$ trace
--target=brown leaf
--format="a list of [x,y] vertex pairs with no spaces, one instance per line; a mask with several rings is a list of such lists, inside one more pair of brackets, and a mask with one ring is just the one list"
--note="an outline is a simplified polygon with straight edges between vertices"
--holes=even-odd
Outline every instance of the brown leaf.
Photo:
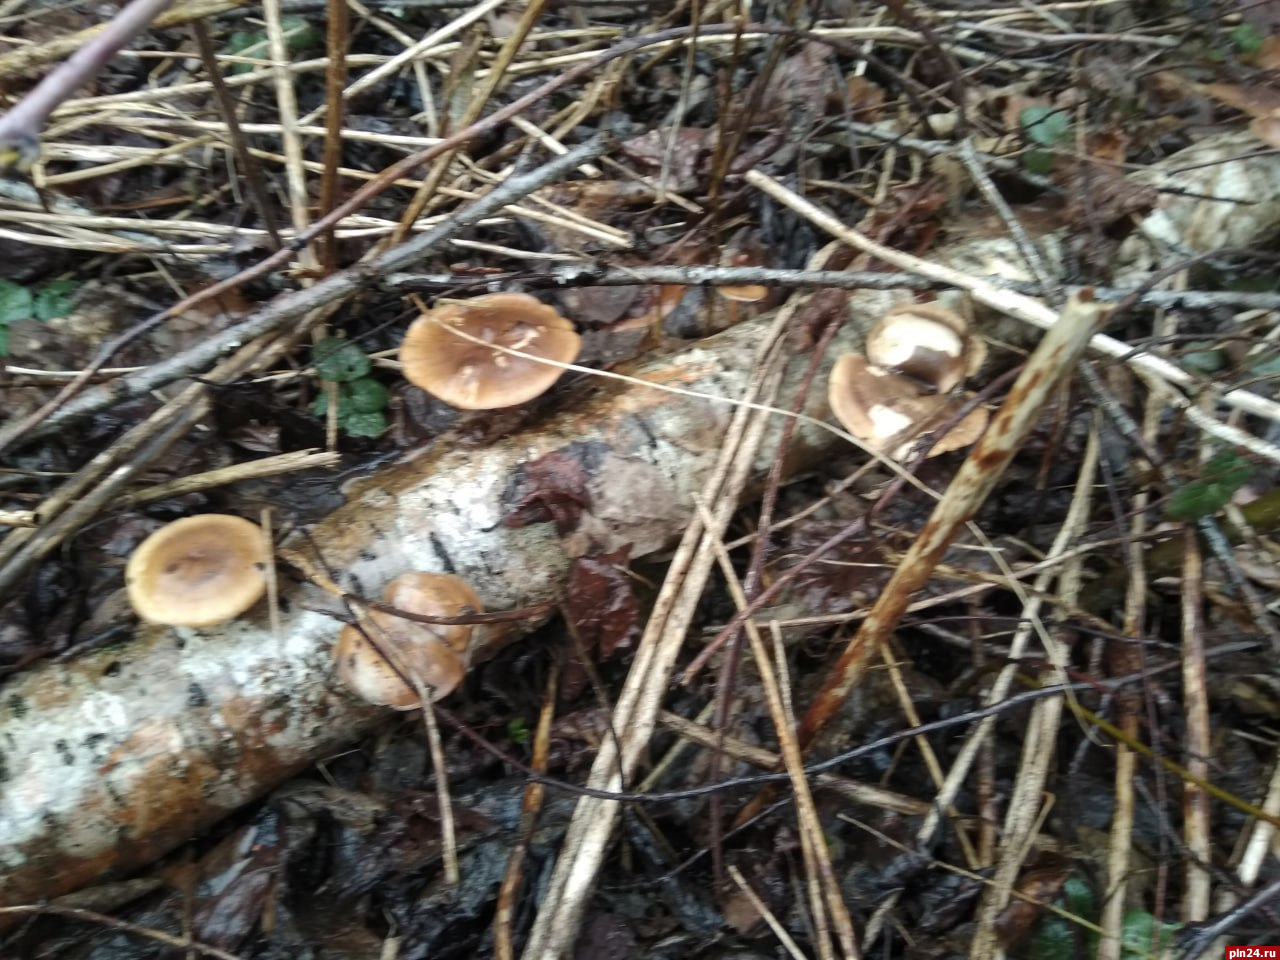
[[[655,173],[663,168],[666,158],[670,155],[670,166],[667,170],[669,187],[680,191],[694,188],[697,182],[697,174],[715,144],[715,131],[699,128],[681,128],[673,132],[670,128],[659,128],[619,145],[625,157],[648,173]],[[675,142],[674,149],[668,151],[668,144],[674,136]]]
[[1232,84],[1213,83],[1202,86],[1204,92],[1224,103],[1259,119],[1272,117],[1280,108],[1280,91],[1255,84],[1246,86]]
[[1280,69],[1280,34],[1272,34],[1265,39],[1259,49],[1254,53],[1252,61],[1254,65],[1263,69],[1272,70]]
[[1260,139],[1271,147],[1280,148],[1280,109],[1268,116],[1255,118],[1250,125],[1251,131]]
[[1112,239],[1120,239],[1128,233],[1136,219],[1152,211],[1158,199],[1158,193],[1153,187],[1133,182],[1115,170],[1102,164],[1074,166],[1066,189],[1070,198],[1062,214],[1064,220],[1074,229],[1085,231],[1091,236],[1102,234]]
[[833,87],[833,72],[830,67],[834,56],[828,46],[809,40],[781,63],[768,84],[762,104],[762,112],[776,114],[776,120],[786,129],[805,129],[825,111],[828,91]]
[[563,536],[577,528],[583,511],[590,509],[591,501],[587,486],[588,477],[582,459],[593,455],[581,445],[572,445],[526,464],[517,474],[504,499],[513,505],[503,520],[505,526],[518,529],[535,523],[554,522],[558,533]]
[[592,553],[575,559],[571,567],[565,610],[586,650],[597,650],[600,661],[612,657],[619,648],[629,646],[637,632],[638,605],[627,569],[629,548],[625,547],[611,553]]
[[1001,946],[1008,948],[1020,942],[1031,930],[1042,914],[1044,905],[1056,897],[1072,872],[1071,863],[1064,858],[1052,857],[1024,871],[1017,884],[1014,896],[1001,912],[995,923]]

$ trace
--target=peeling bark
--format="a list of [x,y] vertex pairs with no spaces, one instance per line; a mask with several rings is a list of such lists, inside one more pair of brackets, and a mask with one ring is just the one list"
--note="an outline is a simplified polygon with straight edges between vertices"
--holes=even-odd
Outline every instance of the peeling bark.
[[[330,649],[340,627],[326,611],[333,601],[308,583],[283,589],[280,636],[274,638],[263,611],[223,627],[202,630],[140,626],[129,641],[68,663],[44,663],[0,686],[0,906],[54,896],[138,868],[366,730],[383,712],[356,702],[331,678]],[[692,498],[712,468],[731,412],[730,405],[610,380],[593,380],[567,399],[557,419],[481,449],[444,444],[352,484],[346,505],[281,549],[284,560],[315,569],[315,550],[345,588],[372,597],[390,577],[407,570],[449,571],[469,579],[490,611],[558,600],[573,556],[592,544],[607,552],[629,546],[631,557],[653,552],[677,539],[691,518]],[[655,384],[734,399],[745,392],[762,326],[756,321],[639,367],[634,374]],[[562,538],[550,521],[515,527],[504,523],[521,499],[525,464],[552,454],[575,461],[585,481],[586,508],[574,530]],[[801,424],[789,464],[794,469],[839,442],[831,432]],[[872,317],[892,303],[888,293],[852,293],[856,312]],[[532,624],[481,639],[476,657],[483,660]],[[755,468],[761,478],[772,464],[781,416]],[[800,354],[791,360],[785,403],[809,359]],[[826,418],[824,391],[815,390],[804,412]],[[848,323],[833,356],[860,335]]]

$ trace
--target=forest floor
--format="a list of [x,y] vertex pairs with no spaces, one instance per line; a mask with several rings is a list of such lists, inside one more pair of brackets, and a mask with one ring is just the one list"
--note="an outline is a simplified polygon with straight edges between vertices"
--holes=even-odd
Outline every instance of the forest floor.
[[[756,405],[771,422],[763,462],[740,489],[675,504],[657,552],[579,544],[537,631],[478,656],[438,711],[387,712],[301,771],[262,776],[262,790],[152,863],[0,906],[0,958],[457,958],[1072,957],[1221,956],[1222,944],[1280,944],[1280,503],[1276,377],[1280,372],[1280,4],[911,4],[843,0],[275,2],[178,3],[51,116],[35,166],[0,184],[0,689],[128,641],[137,623],[123,593],[126,559],[149,534],[180,516],[224,512],[303,532],[342,505],[350,482],[443,448],[482,452],[512,436],[575,435],[602,371],[643,392],[659,375],[634,376],[738,328],[777,337],[810,380]],[[461,411],[406,381],[397,354],[407,326],[431,305],[501,291],[527,292],[569,318],[583,342],[575,369],[537,400],[497,411]],[[113,8],[31,2],[1,10],[0,75],[11,104]],[[511,525],[552,524],[567,544],[593,506],[563,462],[545,457]],[[779,424],[828,396],[846,432],[791,458]],[[3,715],[0,732],[0,811],[20,811],[22,788]],[[891,375],[827,346],[848,334]],[[866,315],[866,290],[890,291],[898,310]],[[877,360],[877,336],[923,361]],[[478,220],[465,212],[488,195],[503,200]],[[1055,322],[1061,350],[1033,352]],[[715,443],[749,443],[737,421]],[[281,562],[282,583],[315,577]],[[582,162],[547,166],[579,146]]]

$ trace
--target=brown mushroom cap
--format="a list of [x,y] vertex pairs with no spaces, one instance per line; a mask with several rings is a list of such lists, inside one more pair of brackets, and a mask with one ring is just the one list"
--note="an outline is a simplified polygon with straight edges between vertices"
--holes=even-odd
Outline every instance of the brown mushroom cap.
[[[455,617],[484,612],[483,604],[470,585],[464,580],[454,575],[423,572],[411,572],[394,577],[384,589],[383,598],[386,603],[404,612],[433,617]],[[425,624],[394,617],[399,624],[407,624],[433,634],[458,654],[464,654],[469,645],[473,631],[472,625]]]
[[[725,299],[741,302],[757,302],[765,300],[769,294],[769,290],[764,284],[748,284],[716,286],[717,293]],[[760,266],[762,259],[758,252],[746,251],[727,248],[721,254],[721,264],[725,266],[741,267],[748,266]]]
[[[343,626],[334,650],[336,672],[344,684],[363,699],[376,705],[386,705],[398,710],[410,710],[420,706],[421,701],[417,690],[406,682],[383,656],[355,626]],[[432,688],[434,699],[446,696],[460,685],[465,675],[465,667],[461,658],[437,639],[429,638],[417,644],[411,643],[399,652],[407,671],[413,671],[427,687]]]
[[966,339],[949,326],[930,317],[911,312],[891,312],[879,320],[869,331],[865,348],[867,357],[873,364],[912,377],[932,387],[939,393],[947,393],[965,377],[967,363],[965,356]]
[[[523,293],[500,293],[478,297],[468,301],[442,304],[422,315],[409,326],[399,354],[406,379],[452,406],[473,410],[502,408],[526,402],[546,391],[564,372],[558,367],[495,350],[485,345],[492,344],[561,363],[573,363],[580,349],[580,340],[571,323],[550,307]],[[452,333],[456,329],[482,342],[478,343]]]
[[178,626],[205,627],[235,618],[259,600],[265,591],[265,569],[271,561],[261,529],[250,521],[234,515],[202,514],[174,521],[152,534],[132,553],[126,568],[126,584],[130,601],[137,614],[148,622]]
[[830,405],[837,418],[851,434],[877,449],[881,449],[913,427],[918,418],[913,411],[899,410],[903,402],[922,399],[919,386],[911,380],[872,365],[861,354],[845,353],[837,359],[828,382],[828,397]]
[[[828,400],[837,418],[854,437],[896,459],[902,459],[909,455],[916,435],[942,424],[963,401],[940,395],[926,395],[916,381],[871,365],[863,355],[848,353],[837,358],[828,383]],[[930,457],[955,450],[974,442],[981,434],[987,424],[988,414],[984,407],[977,407],[944,435],[937,438],[929,452]]]
[[744,285],[723,285],[716,288],[720,296],[731,301],[744,302],[758,302],[767,298],[769,292],[768,288],[760,284],[746,284]]
[[[371,610],[368,615],[375,645],[356,628],[348,625],[341,631],[334,653],[338,675],[345,684],[369,702],[399,709],[413,709],[421,703],[417,692],[378,651],[385,648],[400,667],[432,689],[434,699],[446,696],[459,686],[466,672],[465,655],[474,628],[469,625],[424,624],[380,610]],[[455,617],[482,612],[484,607],[468,583],[453,575],[419,572],[402,574],[388,583],[382,595],[386,603],[404,612],[433,617]]]

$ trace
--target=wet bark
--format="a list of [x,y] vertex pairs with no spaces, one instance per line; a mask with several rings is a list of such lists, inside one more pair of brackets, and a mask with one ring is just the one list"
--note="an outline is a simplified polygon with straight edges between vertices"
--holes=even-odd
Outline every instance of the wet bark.
[[[353,741],[384,713],[354,701],[331,677],[330,650],[338,630],[328,596],[304,582],[282,590],[281,630],[274,637],[263,613],[207,631],[139,626],[128,641],[69,663],[45,663],[0,685],[0,906],[46,898],[141,867],[304,767]],[[693,498],[714,462],[730,412],[727,404],[602,380],[589,383],[554,420],[482,449],[443,445],[354,484],[347,504],[281,550],[285,560],[313,561],[313,544],[345,588],[374,597],[388,578],[406,570],[447,570],[468,578],[491,611],[558,600],[574,553],[589,539],[608,552],[628,545],[634,558],[659,549],[678,538],[691,516]],[[1116,274],[1130,284],[1192,250],[1249,246],[1273,230],[1280,217],[1280,163],[1274,155],[1253,154],[1249,138],[1228,136],[1194,146],[1184,154],[1218,160],[1208,183],[1193,179],[1182,153],[1166,161],[1185,193],[1169,193],[1119,255]],[[741,326],[634,371],[653,383],[729,398],[743,395],[763,323]],[[588,510],[572,534],[562,538],[550,521],[515,528],[504,523],[530,482],[525,465],[553,454],[582,467]],[[1018,260],[1006,241],[992,240],[936,251],[935,258],[984,276],[998,259]],[[841,442],[830,432],[801,424],[787,466],[795,471]],[[851,313],[872,320],[892,302],[885,292],[851,292]],[[761,478],[775,455],[782,417],[775,419],[755,469]],[[530,627],[529,623],[480,642],[477,660]],[[781,405],[787,406],[808,357],[793,356]],[[860,341],[859,324],[848,324],[826,361]],[[821,388],[804,407],[810,416],[828,416]],[[1164,186],[1157,169],[1138,176]]]
[[[262,610],[226,626],[201,630],[139,626],[127,641],[68,663],[46,663],[16,676],[0,688],[0,906],[53,896],[144,865],[291,775],[355,739],[384,713],[351,698],[331,676],[330,651],[338,630],[332,597],[300,581],[282,587],[280,633],[274,637]],[[573,555],[590,542],[606,551],[628,546],[632,557],[654,552],[678,538],[691,517],[692,499],[714,463],[731,411],[729,404],[595,378],[569,397],[554,420],[480,449],[444,443],[351,485],[346,505],[280,549],[283,560],[316,570],[319,556],[344,589],[374,597],[389,578],[407,570],[451,571],[471,581],[489,611],[559,600]],[[728,398],[744,394],[763,323],[746,324],[634,371],[650,383]],[[527,464],[552,455],[574,466],[585,483],[585,512],[564,538],[550,521],[514,527],[505,522],[528,489]],[[839,441],[832,433],[802,423],[787,465],[794,470]],[[517,624],[502,635],[493,630],[478,641],[477,661],[534,624]],[[891,302],[887,293],[853,293],[856,311],[872,318]],[[776,455],[780,416],[756,466],[761,478]],[[792,358],[784,403],[791,395],[809,357],[799,352]],[[824,391],[818,387],[804,409],[810,416],[826,417]],[[841,337],[846,350],[858,324],[848,324]]]

